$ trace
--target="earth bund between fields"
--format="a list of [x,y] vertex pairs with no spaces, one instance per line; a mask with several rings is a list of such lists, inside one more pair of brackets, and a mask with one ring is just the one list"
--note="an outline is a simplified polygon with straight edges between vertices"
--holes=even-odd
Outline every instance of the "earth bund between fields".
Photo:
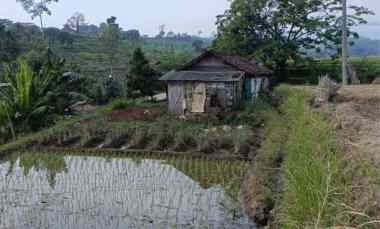
[[[171,116],[159,108],[130,108],[126,109],[115,110],[96,118],[84,121],[79,121],[56,132],[52,132],[34,141],[26,148],[49,149],[98,150],[130,151],[149,152],[164,152],[177,154],[194,155],[202,155],[215,158],[220,158],[253,159],[260,144],[262,138],[260,129],[260,125],[253,127],[236,122],[229,124],[217,120],[217,115],[204,115],[193,117],[184,117],[180,118]],[[226,117],[233,116],[230,120],[236,118],[237,113],[226,114]]]

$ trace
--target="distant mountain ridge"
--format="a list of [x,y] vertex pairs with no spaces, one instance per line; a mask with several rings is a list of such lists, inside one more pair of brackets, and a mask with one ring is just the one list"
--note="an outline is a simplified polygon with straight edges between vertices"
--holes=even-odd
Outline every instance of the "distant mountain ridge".
[[353,56],[363,57],[364,56],[380,56],[380,40],[377,40],[364,37],[362,37],[357,40],[355,40],[355,45],[350,48],[350,55]]

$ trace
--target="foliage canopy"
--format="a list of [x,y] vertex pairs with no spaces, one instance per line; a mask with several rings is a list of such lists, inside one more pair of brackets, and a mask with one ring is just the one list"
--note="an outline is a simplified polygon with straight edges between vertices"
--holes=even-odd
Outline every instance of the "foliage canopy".
[[[337,48],[340,41],[341,33],[340,29],[341,21],[340,12],[342,9],[341,4],[341,0],[233,0],[231,4],[231,8],[222,15],[218,16],[217,24],[218,26],[218,36],[214,44],[214,48],[235,54],[242,55],[247,57],[254,56],[259,58],[279,72],[282,72],[287,66],[288,61],[299,61],[304,55],[306,50],[314,49],[318,52],[321,47],[333,48]],[[372,13],[364,7],[350,6],[351,12],[348,25],[351,27],[360,24],[367,23],[361,16]],[[357,33],[350,31],[349,36],[358,37]]]
[[149,62],[146,58],[141,48],[137,48],[134,52],[132,58],[130,62],[130,68],[129,73],[127,77],[128,92],[129,96],[133,96],[133,91],[138,91],[144,96],[153,96],[156,88],[156,81],[155,77],[157,74],[154,69],[150,66]]

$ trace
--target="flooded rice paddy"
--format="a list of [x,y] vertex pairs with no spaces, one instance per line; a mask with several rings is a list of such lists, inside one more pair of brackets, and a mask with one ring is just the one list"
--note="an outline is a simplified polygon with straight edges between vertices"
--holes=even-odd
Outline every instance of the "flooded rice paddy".
[[241,210],[239,201],[240,185],[247,167],[247,162],[183,158],[149,159],[134,156],[130,157],[112,156],[85,156],[68,154],[36,153],[13,154],[0,161],[0,228],[19,228],[23,229],[46,228],[52,229],[71,228],[85,229],[92,228],[254,228],[253,224]]

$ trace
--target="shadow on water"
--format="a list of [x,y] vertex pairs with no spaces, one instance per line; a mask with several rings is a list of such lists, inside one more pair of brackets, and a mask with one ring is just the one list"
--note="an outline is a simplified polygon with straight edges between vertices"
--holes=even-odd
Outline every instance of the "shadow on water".
[[56,182],[56,175],[63,172],[67,171],[66,163],[63,155],[50,155],[46,153],[25,153],[23,154],[16,154],[12,155],[7,159],[10,164],[8,170],[7,175],[11,175],[15,165],[17,164],[23,171],[23,176],[28,176],[33,168],[36,172],[42,171],[46,171],[47,175],[47,179],[50,185],[53,189]]
[[90,156],[65,153],[60,154],[44,153],[22,153],[11,155],[0,161],[0,228],[139,228],[255,228],[247,216],[242,212],[239,203],[240,185],[247,167],[248,162],[181,158],[159,158],[149,159],[139,156],[126,157],[122,156]]

